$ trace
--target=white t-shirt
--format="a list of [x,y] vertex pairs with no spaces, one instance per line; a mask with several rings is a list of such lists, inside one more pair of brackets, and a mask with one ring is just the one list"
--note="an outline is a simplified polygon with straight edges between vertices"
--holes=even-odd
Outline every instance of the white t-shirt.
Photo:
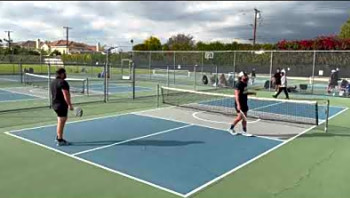
[[281,83],[280,87],[286,87],[287,85],[287,79],[285,75],[281,76]]

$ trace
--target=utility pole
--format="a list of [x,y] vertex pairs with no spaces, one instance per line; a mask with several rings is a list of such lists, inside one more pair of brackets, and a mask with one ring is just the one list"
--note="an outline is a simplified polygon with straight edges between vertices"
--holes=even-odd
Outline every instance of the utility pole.
[[11,52],[10,61],[11,62],[12,62],[14,51],[12,48],[11,42],[12,44],[11,36],[11,32],[14,32],[9,30],[4,32],[7,33],[8,39],[4,39],[4,42],[5,40],[8,44],[8,47]]
[[66,45],[67,51],[66,52],[68,55],[69,47],[69,42],[68,44],[69,40],[69,29],[73,29],[71,27],[65,26],[62,28],[66,29]]
[[11,36],[11,32],[14,32],[12,31],[5,31],[6,34],[7,32],[8,38],[9,39],[4,39],[4,42],[5,40],[8,44],[9,49],[11,49],[11,42],[12,44]]
[[256,41],[256,33],[257,23],[257,19],[260,18],[260,10],[259,10],[255,8],[254,9],[255,12],[254,17],[254,23],[253,38],[253,45],[255,45]]

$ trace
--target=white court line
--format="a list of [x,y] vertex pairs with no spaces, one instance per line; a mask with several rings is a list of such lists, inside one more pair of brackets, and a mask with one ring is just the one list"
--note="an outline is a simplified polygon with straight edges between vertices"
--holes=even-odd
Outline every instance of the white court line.
[[256,108],[251,109],[251,111],[252,111],[265,108],[268,107],[274,106],[285,102],[282,102],[284,101],[280,102],[279,102],[268,105],[263,106]]
[[134,138],[133,138],[119,142],[118,142],[111,144],[99,147],[94,148],[79,152],[73,154],[71,155],[76,156],[82,154],[99,150],[103,149],[117,145],[118,145],[130,142],[137,140],[143,139],[149,137],[155,136],[158,135],[163,134],[174,131],[184,128],[186,128],[192,126],[190,123],[189,125],[185,125],[180,127],[174,128],[169,129],[153,133],[147,135]]
[[[224,122],[212,120],[210,120],[198,117],[197,114],[199,114],[204,112],[206,111],[200,111],[198,112],[194,112],[192,115],[193,117],[197,119],[202,121],[214,123],[221,124],[227,124],[228,126],[228,122]],[[246,123],[252,124],[256,123],[262,120],[260,119],[258,119],[253,121],[249,121]]]
[[37,99],[22,99],[8,100],[0,100],[0,104],[2,102],[7,102],[5,103],[10,102],[15,102],[30,101],[38,101],[42,99],[39,98],[35,98]]
[[17,80],[6,78],[0,78],[0,80],[8,81],[15,82],[19,82],[19,80]]
[[[127,112],[119,114],[115,114],[98,117],[85,119],[81,120],[78,120],[67,122],[66,125],[71,124],[82,122],[84,122],[101,119],[109,118],[114,117],[118,117],[130,114],[133,114],[145,112],[149,112],[161,109],[168,109],[175,108],[175,106],[172,106],[168,107],[164,107],[156,109],[150,109],[139,111],[131,112]],[[29,130],[38,129],[48,127],[56,126],[57,124],[56,122],[55,124],[51,124],[34,127],[27,128],[16,130],[12,130],[8,132],[10,133],[14,133]]]
[[44,99],[48,99],[45,97],[39,96],[31,94],[30,94],[23,92],[15,91],[11,89],[6,89],[0,88],[0,90],[6,91],[12,93],[26,95],[34,97]]
[[[196,126],[208,128],[218,130],[223,132],[228,133],[228,132],[220,128],[218,128],[210,126],[194,123],[193,123],[182,121],[175,119],[166,118],[158,116],[146,114],[142,114],[134,113],[132,114],[138,115],[160,119],[176,122],[187,124],[192,124],[190,125]],[[256,137],[266,139],[277,141],[283,142],[285,141],[277,138],[273,138],[265,136],[261,136],[255,135],[253,136]]]
[[[264,156],[275,150],[292,141],[298,137],[317,127],[317,125],[316,125],[309,128],[287,140],[280,144],[270,149],[246,162],[235,168],[221,175],[216,178],[197,188],[186,194],[185,193],[185,197],[191,196],[192,195],[196,193],[210,185],[227,176],[242,168],[247,165]],[[347,108],[330,117],[328,118],[331,119],[339,115],[349,109]]]
[[[126,177],[154,187],[176,195],[183,197],[187,197],[199,191],[226,176],[251,163],[259,158],[264,156],[283,145],[295,139],[299,136],[309,131],[316,127],[316,125],[308,129],[286,141],[271,149],[250,160],[236,168],[231,170],[216,178],[201,186],[186,194],[182,194],[166,188],[160,186],[138,178],[129,175],[112,169],[106,167],[72,155],[66,153],[48,146],[44,145],[28,139],[13,134],[11,133],[17,132],[34,129],[52,126],[56,126],[56,124],[52,124],[50,125],[42,126],[11,131],[9,132],[5,132],[5,134],[9,135],[14,137],[31,143],[37,145],[64,155],[78,160],[86,163],[103,169]],[[82,120],[74,121],[66,123],[69,124],[94,120],[121,116],[129,114],[133,114],[145,112],[153,111],[161,109],[167,109],[176,108],[173,106],[165,107],[161,108],[144,110],[145,111],[132,112],[120,114],[104,116]],[[342,111],[330,117],[329,120],[349,109],[347,108]],[[216,128],[204,126],[206,127],[215,129]],[[221,128],[216,130],[222,130]],[[148,117],[153,117],[152,115]],[[156,118],[160,118],[155,116],[154,116]],[[164,119],[163,117],[159,119]]]
[[61,154],[85,163],[95,166],[113,173],[115,173],[133,180],[143,183],[161,190],[177,195],[183,197],[185,197],[185,195],[169,189],[163,187],[153,183],[143,180],[133,176],[129,175],[125,173],[121,172],[115,170],[101,165],[84,159],[76,156],[74,156],[59,150],[45,145],[28,139],[15,135],[9,132],[5,132],[5,134],[22,140],[28,142],[42,147],[47,149]]

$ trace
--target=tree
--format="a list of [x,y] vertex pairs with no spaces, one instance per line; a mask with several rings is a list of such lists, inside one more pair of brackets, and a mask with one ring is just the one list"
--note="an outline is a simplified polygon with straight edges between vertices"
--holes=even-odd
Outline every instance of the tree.
[[168,39],[167,44],[168,45],[170,50],[190,50],[194,49],[194,43],[193,36],[189,35],[182,34],[178,34],[174,36],[173,36]]
[[162,46],[160,40],[157,38],[152,36],[150,37],[144,41],[144,45],[146,46],[148,50],[161,50],[162,48]]
[[133,46],[133,50],[144,51],[148,50],[148,49],[146,45],[142,43],[143,44],[138,44]]
[[350,38],[350,16],[348,19],[341,27],[339,35],[340,38],[345,38],[343,39],[347,38]]

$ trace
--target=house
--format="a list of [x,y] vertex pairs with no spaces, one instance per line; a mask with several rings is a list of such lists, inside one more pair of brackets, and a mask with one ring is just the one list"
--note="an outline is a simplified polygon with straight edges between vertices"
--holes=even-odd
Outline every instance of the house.
[[57,41],[52,42],[47,46],[42,46],[45,48],[49,48],[51,52],[56,50],[60,52],[62,54],[69,53],[67,54],[72,54],[91,53],[95,53],[100,52],[100,45],[98,42],[96,46],[91,46],[84,43],[82,43],[71,41],[68,42],[68,48],[66,40],[59,40]]
[[67,54],[65,53],[71,54],[92,53],[99,53],[101,49],[100,44],[101,43],[97,43],[96,46],[92,46],[84,43],[81,43],[73,41],[68,41],[68,48],[67,45],[67,41],[65,40],[59,40],[51,42],[47,41],[43,42],[38,39],[35,41],[29,41],[31,40],[14,43],[12,44],[24,48],[33,50],[38,49],[40,49],[45,51],[49,53],[54,51],[58,51],[62,54]]

